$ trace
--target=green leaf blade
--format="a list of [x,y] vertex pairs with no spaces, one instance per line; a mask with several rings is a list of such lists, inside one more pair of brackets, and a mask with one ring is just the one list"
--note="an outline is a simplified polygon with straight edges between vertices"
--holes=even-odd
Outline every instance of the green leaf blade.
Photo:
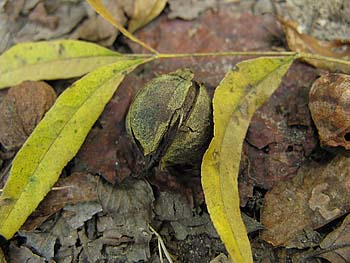
[[88,42],[73,40],[61,40],[57,41],[30,42],[18,44],[3,53],[0,57],[0,89],[10,86],[18,84],[25,80],[43,80],[64,79],[81,76],[101,66],[107,65],[126,58],[121,54]]
[[245,61],[238,64],[236,69],[228,73],[215,91],[213,102],[214,114],[214,137],[208,149],[203,158],[202,167],[202,184],[208,209],[212,220],[217,230],[229,253],[234,262],[253,262],[251,250],[244,224],[241,217],[240,210],[238,187],[238,175],[243,142],[251,119],[254,113],[278,87],[284,74],[285,74],[295,58],[293,57],[282,57],[278,58],[261,58]]
[[0,234],[9,240],[25,221],[28,216],[32,213],[57,180],[63,168],[75,155],[84,141],[89,131],[114,93],[126,74],[139,65],[148,61],[144,59],[135,59],[116,63],[102,67],[90,73],[75,83],[62,94],[35,129],[16,156],[7,182],[0,197]]

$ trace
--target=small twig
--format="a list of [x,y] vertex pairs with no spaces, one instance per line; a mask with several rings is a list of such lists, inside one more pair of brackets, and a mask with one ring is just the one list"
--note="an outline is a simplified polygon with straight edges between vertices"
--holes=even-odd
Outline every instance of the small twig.
[[149,227],[152,233],[155,234],[158,240],[158,245],[160,261],[163,262],[162,251],[163,251],[169,263],[173,263],[170,253],[168,252],[163,240],[161,236],[153,229],[151,225],[149,225]]
[[323,254],[334,251],[335,250],[344,248],[349,247],[350,247],[350,244],[348,243],[346,244],[334,245],[330,247],[315,251],[313,251],[308,253],[304,256],[299,259],[299,262],[303,263],[304,262],[308,259],[317,257],[322,255]]

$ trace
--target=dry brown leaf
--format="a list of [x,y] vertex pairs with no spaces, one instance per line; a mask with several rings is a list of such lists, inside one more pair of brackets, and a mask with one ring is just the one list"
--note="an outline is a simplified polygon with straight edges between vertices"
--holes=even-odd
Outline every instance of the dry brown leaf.
[[59,21],[59,17],[58,17],[54,15],[49,15],[44,5],[44,3],[40,2],[33,10],[29,15],[29,17],[28,15],[29,21],[37,22],[46,27],[51,28],[49,29],[54,30],[57,28]]
[[344,220],[340,227],[339,227],[332,232],[328,234],[325,238],[321,243],[320,246],[327,253],[323,253],[319,256],[326,259],[333,263],[345,263],[350,262],[350,214]]
[[11,243],[9,247],[9,262],[14,263],[21,263],[25,262],[38,263],[44,263],[45,261],[46,260],[42,257],[36,254],[28,248],[26,246],[22,246],[24,245],[18,247],[16,244],[12,243]]
[[[74,39],[81,39],[91,41],[106,46],[111,46],[114,42],[118,34],[118,30],[101,16],[92,11],[92,7],[89,7],[89,11],[90,10],[88,19],[84,20],[82,24],[74,30],[70,37]],[[119,1],[113,1],[109,0],[104,2],[109,11],[113,14],[117,21],[122,25],[123,25],[127,22],[127,18],[125,14],[127,8]]]
[[350,207],[349,203],[344,201],[350,199],[350,159],[342,156],[338,156],[326,164],[314,163],[308,166],[302,167],[298,172],[297,176],[291,180],[279,183],[269,192],[265,196],[265,202],[261,216],[261,221],[265,228],[260,238],[276,246],[303,247],[300,235],[308,237],[311,230],[318,228],[343,215],[349,211]]
[[[71,32],[71,31],[80,26],[80,24],[87,15],[87,10],[83,6],[85,1],[81,0],[71,1],[40,1],[34,0],[36,1],[23,1],[24,5],[17,7],[16,11],[19,14],[13,18],[18,20],[7,25],[9,38],[7,46],[8,47],[16,43],[43,40],[47,40],[61,38],[67,38]],[[5,9],[6,15],[11,16],[11,8],[9,11],[6,5]],[[8,3],[13,1],[7,1]]]
[[38,208],[33,212],[21,229],[22,230],[31,231],[39,226],[49,217],[61,209],[66,205],[71,204],[76,204],[81,202],[94,201],[98,200],[97,193],[97,187],[98,177],[85,173],[74,173],[68,177],[60,179],[54,186],[56,189],[50,192],[40,204]]
[[[283,26],[286,36],[289,48],[294,51],[310,53],[334,58],[346,60],[350,60],[350,40],[344,41],[346,40],[340,41],[341,40],[326,41],[320,40],[306,34],[299,33],[298,26],[295,22],[286,20],[279,18],[279,19]],[[322,68],[337,72],[350,73],[350,66],[346,65],[341,65],[327,61],[311,59],[304,59],[309,63],[315,66],[315,67]]]
[[11,88],[2,102],[0,106],[0,143],[2,146],[3,153],[0,152],[0,156],[7,158],[12,156],[15,151],[19,149],[27,138],[31,133],[47,111],[53,104],[55,102],[56,96],[55,92],[52,87],[44,82],[27,81]]
[[152,234],[148,227],[151,222],[153,215],[152,208],[154,200],[153,190],[148,182],[144,180],[137,180],[128,178],[122,183],[114,186],[106,182],[101,181],[98,187],[98,191],[99,199],[103,208],[103,211],[108,213],[111,217],[103,219],[108,220],[104,225],[101,219],[99,223],[102,228],[97,227],[98,231],[103,233],[102,242],[107,245],[112,245],[117,259],[123,259],[119,262],[137,262],[140,260],[147,261],[150,257],[149,244]]

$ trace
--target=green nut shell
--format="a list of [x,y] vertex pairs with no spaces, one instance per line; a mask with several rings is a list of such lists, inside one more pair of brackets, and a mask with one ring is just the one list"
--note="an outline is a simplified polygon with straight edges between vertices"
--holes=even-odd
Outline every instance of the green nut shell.
[[211,121],[212,117],[211,102],[204,86],[198,84],[193,81],[194,74],[189,69],[182,69],[168,74],[162,75],[152,80],[143,87],[136,95],[129,109],[126,120],[126,127],[128,134],[137,145],[146,157],[158,158],[162,167],[176,165],[192,164],[200,160],[208,144],[212,128]]

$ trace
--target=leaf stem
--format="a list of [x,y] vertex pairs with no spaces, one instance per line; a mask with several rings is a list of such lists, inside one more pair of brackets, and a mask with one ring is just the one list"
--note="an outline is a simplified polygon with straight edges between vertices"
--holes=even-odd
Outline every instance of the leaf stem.
[[311,59],[325,61],[333,63],[342,64],[350,66],[350,61],[342,59],[340,59],[332,57],[325,56],[314,54],[301,52],[299,53],[301,58]]
[[345,65],[350,67],[350,61],[345,60],[336,58],[330,57],[314,54],[301,52],[285,51],[281,52],[271,51],[228,51],[226,52],[214,52],[192,53],[174,53],[140,54],[129,54],[126,56],[135,57],[152,57],[155,59],[166,59],[199,57],[207,57],[230,56],[290,56],[294,56],[297,60],[297,58],[318,60],[336,64]]
[[179,53],[175,54],[171,53],[162,53],[156,54],[157,58],[165,58],[163,59],[172,58],[195,57],[199,57],[220,56],[294,56],[298,54],[298,52],[284,51],[286,52],[265,51],[228,51],[226,52],[216,52],[194,53]]

